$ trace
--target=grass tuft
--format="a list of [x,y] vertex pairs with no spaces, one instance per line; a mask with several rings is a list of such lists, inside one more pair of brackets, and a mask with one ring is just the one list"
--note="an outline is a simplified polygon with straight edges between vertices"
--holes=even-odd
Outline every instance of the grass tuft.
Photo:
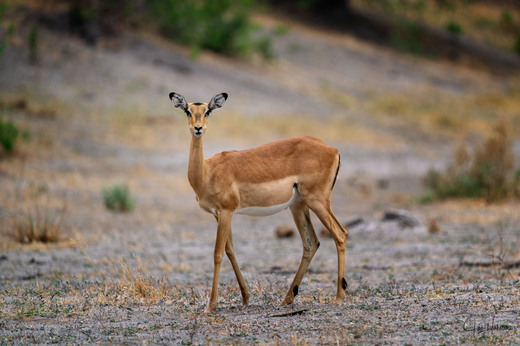
[[123,292],[123,295],[130,300],[145,300],[148,302],[158,302],[170,298],[173,288],[164,277],[158,280],[154,279],[150,275],[146,274],[144,269],[138,264],[138,268],[132,268],[122,260],[120,261],[119,276],[123,277],[119,289]]
[[47,206],[42,213],[37,205],[33,212],[26,212],[18,215],[12,219],[12,226],[7,233],[19,243],[24,244],[30,244],[35,242],[46,243],[58,243],[62,238],[62,227],[66,212],[66,206],[63,207],[59,213],[53,212]]

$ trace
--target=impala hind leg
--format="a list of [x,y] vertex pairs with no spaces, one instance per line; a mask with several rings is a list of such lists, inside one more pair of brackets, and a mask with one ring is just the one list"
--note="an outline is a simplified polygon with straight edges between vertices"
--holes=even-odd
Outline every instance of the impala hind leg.
[[347,288],[347,282],[345,279],[345,266],[346,244],[348,235],[348,231],[342,226],[333,213],[330,208],[330,204],[327,200],[326,203],[316,203],[309,205],[311,209],[318,217],[322,223],[332,235],[337,249],[338,263],[338,273],[337,290],[336,303],[340,303],[345,296],[345,291]]
[[212,286],[208,311],[211,311],[215,309],[217,305],[217,297],[219,278],[221,264],[226,245],[228,241],[230,235],[231,229],[231,224],[232,212],[230,211],[221,210],[219,214],[218,221],[217,233],[214,252],[214,270]]
[[299,267],[287,294],[281,305],[291,304],[298,293],[298,290],[304,275],[306,273],[311,261],[319,246],[319,242],[311,222],[309,211],[308,207],[303,200],[291,206],[291,211],[296,225],[302,240],[303,246],[303,255]]

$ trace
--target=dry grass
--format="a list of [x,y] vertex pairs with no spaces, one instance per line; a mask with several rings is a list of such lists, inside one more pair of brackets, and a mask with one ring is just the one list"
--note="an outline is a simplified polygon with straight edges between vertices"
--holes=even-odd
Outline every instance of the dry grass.
[[493,92],[482,92],[465,95],[452,94],[436,90],[426,89],[412,90],[406,93],[386,94],[376,95],[368,106],[368,111],[386,123],[401,126],[405,128],[412,128],[417,132],[433,135],[438,133],[448,135],[462,135],[470,133],[486,133],[490,123],[495,122],[497,118],[507,119],[512,125],[512,136],[516,137],[520,136],[519,123],[520,125],[520,88],[513,86],[510,91],[505,93]]
[[[64,222],[67,212],[67,203],[63,201],[58,201],[50,196],[46,186],[29,184],[16,191],[14,205],[6,221],[3,225],[2,233],[7,237],[21,244],[30,244],[34,242],[47,243],[56,243],[64,239],[67,233],[64,229]],[[56,206],[61,202],[61,207]]]
[[57,214],[47,209],[42,212],[37,206],[34,212],[29,212],[14,216],[11,221],[12,226],[5,231],[4,231],[16,241],[22,244],[29,244],[34,242],[49,243],[56,243],[63,239],[63,223],[66,213],[66,206]]
[[[98,119],[102,122],[106,122],[110,130],[108,140],[131,147],[139,146],[139,148],[150,149],[159,147],[163,145],[165,141],[176,143],[178,138],[182,138],[182,134],[188,131],[184,115],[177,114],[173,111],[173,107],[166,107],[171,104],[165,101],[163,106],[149,109],[149,105],[139,103],[125,102],[121,105],[116,105],[110,109],[106,115],[106,119]],[[163,136],[167,133],[168,137]]]
[[518,206],[516,201],[509,201],[499,204],[495,204],[491,205],[482,199],[472,200],[469,199],[465,200],[455,199],[435,203],[435,207],[429,206],[425,209],[425,213],[428,217],[437,218],[440,223],[448,223],[458,225],[470,224],[477,225],[484,227],[489,227],[507,220],[513,220],[519,218],[520,214],[518,210]]
[[280,138],[300,136],[305,135],[318,137],[330,142],[345,142],[367,147],[382,146],[389,148],[401,147],[405,144],[399,137],[370,128],[339,116],[331,119],[323,120],[304,118],[286,114],[252,117],[229,113],[216,116],[208,121],[208,136],[223,137],[240,142],[248,142],[263,143]]
[[9,111],[21,113],[30,118],[39,119],[45,119],[50,120],[55,119],[68,113],[71,109],[60,99],[52,97],[45,97],[34,90],[27,90],[14,93],[8,92],[3,93],[0,100],[0,108]]
[[121,283],[115,288],[123,292],[122,296],[129,299],[151,303],[157,303],[171,298],[174,287],[168,283],[164,276],[159,280],[155,279],[146,273],[146,270],[138,264],[137,268],[133,268],[122,260],[120,262],[119,277],[121,277]]
[[395,15],[399,17],[420,22],[443,29],[447,29],[450,23],[456,23],[460,28],[463,34],[490,45],[506,50],[511,51],[515,44],[520,26],[520,10],[514,6],[509,6],[503,2],[495,3],[487,1],[481,1],[469,2],[464,0],[450,1],[428,1],[376,0],[368,1],[354,0],[353,5],[359,8],[369,9],[384,15]]
[[[504,118],[511,123],[512,137],[520,137],[520,81],[512,81],[507,92],[496,91],[469,93],[463,95],[430,88],[420,88],[397,93],[388,92],[375,94],[366,103],[360,102],[346,94],[325,86],[320,87],[320,93],[323,98],[356,113],[366,114],[376,122],[389,128],[400,127],[408,131],[412,130],[419,135],[425,134],[434,137],[486,133],[492,123],[498,118]],[[241,142],[266,142],[277,138],[304,135],[316,136],[331,141],[351,143],[368,147],[403,148],[407,142],[397,134],[379,130],[373,126],[338,114],[325,120],[308,118],[292,114],[278,114],[262,116],[251,116],[223,111],[208,120],[208,136]],[[157,113],[150,113],[142,107],[134,107],[134,116],[129,118],[127,112],[118,110],[113,117],[119,124],[127,129],[127,139],[135,143],[137,139],[143,145],[157,147],[162,139],[157,136],[157,126],[167,127],[171,137],[180,143],[188,130],[184,117],[167,109],[162,116]]]
[[[518,342],[517,328],[509,311],[513,311],[519,302],[514,280],[506,279],[501,283],[492,279],[494,270],[470,270],[454,267],[420,271],[420,279],[434,284],[424,286],[420,283],[401,285],[392,280],[377,284],[360,283],[348,291],[348,302],[338,306],[330,303],[320,288],[309,285],[297,306],[280,309],[275,305],[278,300],[268,282],[260,282],[251,288],[255,299],[249,308],[232,307],[239,302],[239,291],[231,286],[221,284],[220,309],[211,315],[204,312],[203,287],[177,286],[166,290],[166,299],[157,301],[143,297],[138,280],[134,280],[136,287],[100,282],[85,283],[73,277],[55,276],[52,280],[3,290],[0,294],[1,317],[5,332],[0,333],[0,342],[75,343],[138,343],[144,340],[159,343],[273,343],[294,344],[371,343],[380,340],[397,343],[420,341],[481,343],[498,342]],[[485,283],[464,284],[463,278],[487,278]],[[33,327],[44,322],[46,327],[36,333]],[[399,275],[399,270],[393,270],[388,274]],[[443,314],[428,312],[443,310]],[[446,312],[456,310],[456,316]],[[292,311],[302,311],[291,316]]]
[[[323,84],[319,89],[321,97],[339,106],[347,108],[355,113],[368,114],[368,118],[387,128],[399,127],[407,131],[434,137],[485,133],[498,116],[509,120],[513,126],[512,135],[516,137],[520,136],[520,82],[512,81],[507,92],[496,91],[460,94],[424,87],[397,93],[388,92],[373,94],[367,102],[362,102]],[[406,143],[399,135],[379,130],[368,124],[338,114],[326,120],[306,118],[292,114],[277,114],[262,116],[249,116],[224,110],[208,119],[208,135],[215,139],[225,137],[227,141],[232,140],[239,143],[254,142],[258,143],[285,137],[304,135],[316,136],[331,141],[353,143],[368,147],[372,146],[394,148],[404,147]],[[158,109],[150,109],[149,105],[132,102],[124,102],[108,110],[104,117],[95,121],[108,122],[110,141],[149,149],[161,147],[165,143],[177,147],[187,142],[188,130],[184,115],[172,110],[168,102]]]

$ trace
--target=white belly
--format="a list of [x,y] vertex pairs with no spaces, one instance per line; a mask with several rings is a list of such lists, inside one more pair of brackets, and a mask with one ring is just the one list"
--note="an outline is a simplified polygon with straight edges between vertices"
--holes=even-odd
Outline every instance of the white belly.
[[291,198],[287,202],[280,204],[269,206],[258,207],[254,206],[235,210],[235,214],[247,215],[252,216],[267,216],[275,214],[289,207],[293,204],[301,199],[301,197],[296,187],[297,186],[293,187],[293,192]]

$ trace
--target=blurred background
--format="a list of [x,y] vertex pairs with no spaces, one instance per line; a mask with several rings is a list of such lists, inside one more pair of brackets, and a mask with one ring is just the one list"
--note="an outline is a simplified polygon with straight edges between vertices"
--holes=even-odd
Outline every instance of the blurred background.
[[17,0],[0,3],[0,120],[2,184],[2,217],[9,219],[28,184],[36,195],[61,195],[59,199],[81,198],[96,206],[104,188],[120,190],[129,184],[142,205],[162,199],[163,184],[175,184],[169,192],[190,193],[184,177],[190,136],[183,116],[168,103],[167,95],[171,90],[183,94],[190,102],[207,101],[222,90],[231,94],[225,108],[210,119],[205,156],[227,149],[242,149],[287,136],[313,135],[339,148],[344,159],[340,178],[345,181],[343,194],[360,197],[362,202],[352,213],[368,212],[393,203],[425,203],[460,196],[495,202],[518,197],[520,113],[520,8],[516,1],[338,0],[317,1],[309,0],[276,1],[248,0],[189,1],[121,0],[97,1],[43,1]]
[[[335,199],[341,216],[372,215],[391,207],[412,208],[455,198],[487,203],[513,201],[519,196],[520,48],[520,9],[516,1],[428,1],[424,0],[278,1],[245,0],[191,1],[120,0],[100,1],[41,1],[19,0],[0,3],[0,123],[1,214],[5,244],[64,238],[64,229],[81,236],[94,231],[107,235],[107,222],[127,222],[140,231],[144,226],[167,231],[181,224],[185,215],[200,215],[195,203],[184,203],[193,197],[185,176],[190,137],[184,116],[167,101],[170,90],[183,94],[191,102],[207,102],[214,94],[225,91],[231,95],[225,107],[210,119],[206,141],[206,156],[226,149],[242,149],[289,136],[313,135],[341,149],[343,165]],[[139,212],[114,220],[110,210],[131,211],[137,203]]]

